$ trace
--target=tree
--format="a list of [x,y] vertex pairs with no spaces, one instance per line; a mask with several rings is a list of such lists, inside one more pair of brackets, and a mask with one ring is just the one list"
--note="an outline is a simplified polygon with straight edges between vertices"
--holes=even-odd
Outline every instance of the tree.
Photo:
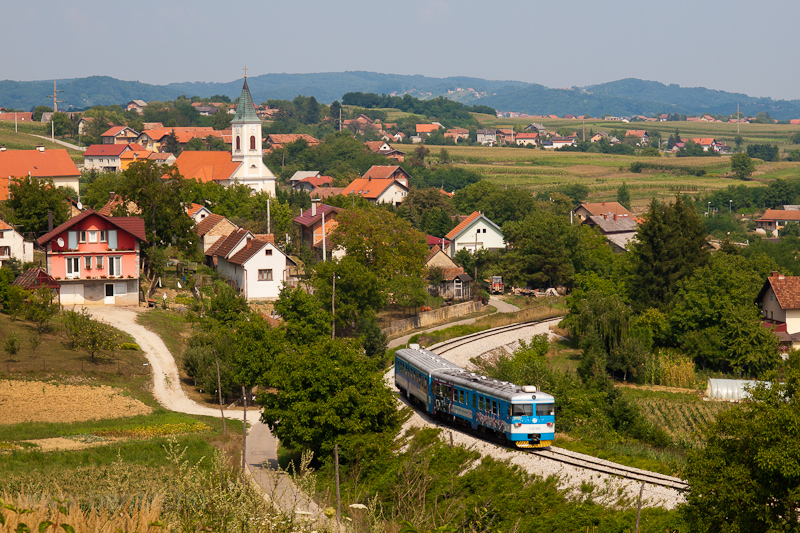
[[336,129],[338,132],[340,123],[339,124],[340,115],[342,108],[340,103],[338,100],[334,100],[329,107],[329,111],[330,117],[335,121],[333,122],[337,125]]
[[133,162],[121,175],[118,192],[127,202],[131,202],[137,206],[138,212],[127,214],[140,216],[144,219],[147,238],[151,246],[160,246],[175,245],[184,250],[197,250],[192,244],[197,237],[193,231],[193,222],[186,213],[181,202],[183,182],[176,167],[165,167],[152,161]]
[[750,398],[718,414],[705,431],[706,445],[689,453],[685,474],[690,488],[683,511],[691,531],[702,532],[795,531],[800,517],[800,441],[800,402],[797,393],[800,364],[800,353],[791,352],[785,381],[777,379],[766,385],[755,385],[750,392]]
[[792,136],[790,138],[791,143],[796,144],[800,144],[800,132],[799,132],[792,134]]
[[364,355],[356,340],[325,339],[308,346],[302,346],[281,353],[271,380],[275,393],[262,393],[258,400],[263,406],[262,419],[287,448],[294,450],[312,450],[317,458],[330,456],[336,443],[343,444],[367,435],[375,439],[392,439],[399,426],[400,416],[391,392],[385,385],[375,363]]
[[631,209],[631,204],[630,189],[624,180],[623,183],[618,187],[616,197],[616,201],[625,208],[629,210]]
[[654,197],[644,223],[640,224],[637,231],[637,240],[632,249],[633,273],[630,285],[631,299],[637,309],[652,307],[663,309],[670,303],[677,289],[677,283],[691,275],[697,267],[704,265],[708,259],[708,252],[704,251],[705,241],[705,234],[700,218],[692,207],[685,204],[681,195],[677,195],[674,204],[668,205],[659,203]]
[[97,354],[103,350],[110,350],[116,347],[119,337],[115,330],[106,324],[93,319],[87,309],[83,308],[80,312],[74,311],[64,311],[64,323],[71,346],[89,353],[93,362]]
[[32,116],[31,120],[34,122],[41,122],[42,115],[46,112],[51,112],[53,111],[52,107],[48,106],[41,105],[35,107],[32,112]]
[[731,169],[736,177],[743,180],[750,176],[755,169],[755,165],[750,156],[744,153],[738,153],[731,156]]
[[309,345],[322,338],[331,338],[331,315],[321,306],[319,301],[316,297],[305,292],[298,287],[294,288],[285,286],[282,290],[278,299],[275,304],[275,310],[284,320],[284,327],[287,339],[291,339],[292,343],[296,345]]
[[171,153],[178,156],[182,150],[174,130],[172,130],[167,136],[164,143],[163,148],[163,152]]
[[241,319],[242,315],[249,313],[249,308],[244,298],[238,295],[235,289],[222,281],[217,281],[213,287],[213,293],[206,306],[206,316],[224,325],[231,325]]
[[206,142],[202,138],[198,137],[194,137],[187,142],[184,148],[187,151],[206,151],[207,149]]
[[12,223],[21,227],[23,231],[43,233],[48,230],[48,212],[52,211],[54,228],[69,219],[69,208],[61,191],[55,188],[51,180],[42,180],[29,176],[13,180],[9,190],[9,199],[6,205],[12,209],[13,214],[11,218]]
[[55,136],[64,136],[71,135],[75,129],[72,122],[66,113],[59,112],[52,114],[53,130]]
[[43,331],[45,324],[53,318],[60,310],[60,304],[54,292],[48,288],[42,287],[32,292],[26,301],[25,315],[27,319],[36,323],[39,332]]
[[779,160],[779,150],[777,145],[765,143],[763,144],[751,144],[747,146],[746,152],[749,157],[756,159],[760,159],[767,162]]

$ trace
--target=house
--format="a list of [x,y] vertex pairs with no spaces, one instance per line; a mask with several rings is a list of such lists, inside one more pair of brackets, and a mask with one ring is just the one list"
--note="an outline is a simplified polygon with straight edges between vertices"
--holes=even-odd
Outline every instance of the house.
[[497,141],[505,145],[514,144],[515,140],[515,133],[513,128],[501,128],[497,130]]
[[355,180],[344,189],[343,195],[353,194],[365,198],[374,204],[383,203],[390,203],[397,206],[401,204],[408,192],[410,175],[398,166],[392,166],[374,165],[365,173],[363,177]]
[[[150,160],[150,155],[154,153],[147,150],[135,148],[132,148],[124,152],[119,157],[121,168],[123,171],[130,167],[131,164],[138,161],[145,161]],[[136,144],[134,143],[128,146],[133,146]]]
[[113,126],[103,133],[101,135],[101,144],[128,144],[136,141],[140,134],[131,128],[126,126]]
[[789,222],[800,223],[800,211],[794,210],[789,210],[767,209],[761,218],[756,220],[756,232],[764,234],[771,233],[777,237],[778,231],[782,228]]
[[476,133],[476,142],[485,146],[494,146],[497,142],[497,131],[494,129],[479,129]]
[[22,263],[28,263],[33,261],[33,242],[25,241],[23,236],[10,225],[4,221],[0,219],[0,267],[10,260],[15,259]]
[[237,228],[227,235],[222,236],[213,244],[209,248],[205,253],[206,259],[206,263],[210,266],[217,267],[221,258],[223,260],[233,255],[243,248],[247,239],[251,239],[255,236],[252,232],[243,228]]
[[143,110],[148,104],[142,100],[137,99],[129,101],[126,105],[126,110],[131,112],[131,110],[135,111],[139,114],[143,114]]
[[243,246],[235,253],[226,258],[220,258],[217,267],[222,276],[234,282],[241,294],[247,301],[276,300],[284,286],[290,284],[289,268],[297,266],[295,262],[275,246],[273,234],[248,237]]
[[543,125],[539,123],[532,123],[525,127],[525,131],[534,131],[542,135],[546,133],[546,127]]
[[197,224],[209,215],[213,214],[207,207],[196,203],[192,203],[185,207],[188,215],[194,222],[196,224]]
[[115,305],[139,305],[140,243],[146,243],[144,220],[138,217],[111,217],[102,215],[91,209],[86,210],[36,240],[38,244],[45,247],[47,272],[61,283],[60,302],[64,306],[100,304]]
[[525,132],[516,134],[516,144],[519,146],[534,146],[538,145],[539,141],[539,134],[530,132]]
[[598,142],[604,139],[608,140],[609,138],[609,134],[605,132],[599,131],[593,135],[590,139],[590,142],[593,143]]
[[395,149],[385,141],[366,141],[365,145],[369,148],[371,152],[380,154],[388,158],[393,159],[399,162],[403,162],[404,160],[405,153]]
[[310,208],[302,212],[292,220],[299,228],[301,241],[300,245],[311,250],[315,257],[319,258],[332,256],[336,258],[344,255],[343,251],[339,250],[332,251],[329,239],[332,232],[338,224],[336,218],[343,209],[318,202],[313,200]]
[[322,174],[318,171],[296,171],[292,176],[289,181],[291,186],[294,186],[295,183],[301,181],[306,178],[311,177],[318,177]]
[[314,176],[312,177],[307,177],[301,180],[292,183],[292,188],[295,190],[302,190],[310,193],[321,187],[330,187],[333,183],[333,178],[330,176]]
[[[110,196],[109,201],[96,211],[98,213],[107,216],[111,216],[116,209],[124,203],[123,197],[112,191],[109,195]],[[127,214],[133,214],[137,215],[142,214],[136,204],[132,202],[128,202],[124,207]]]
[[755,301],[761,308],[763,323],[766,327],[771,327],[776,336],[778,336],[782,353],[787,353],[792,350],[800,348],[800,276],[785,276],[773,271],[764,284]]
[[323,199],[323,200],[332,196],[341,195],[345,189],[344,187],[318,187],[309,193],[309,196],[313,199]]
[[195,231],[199,238],[198,246],[200,251],[205,255],[210,248],[222,237],[226,237],[238,228],[238,227],[225,217],[213,213],[208,215],[196,224]]
[[634,241],[637,235],[638,224],[635,217],[622,214],[620,215],[592,215],[587,217],[582,224],[593,228],[597,228],[600,232],[609,242],[616,251],[628,251],[632,242]]
[[718,144],[714,138],[693,138],[692,141],[703,148],[703,151],[707,151],[711,150],[715,152],[719,152],[719,148]]
[[469,136],[469,130],[464,128],[452,128],[447,130],[444,135],[445,139],[451,139],[457,144],[461,140],[468,140]]
[[319,145],[320,141],[312,136],[307,134],[271,134],[267,136],[266,141],[270,148],[271,149],[277,149],[285,147],[288,144],[301,140],[305,141],[308,146],[311,147]]
[[178,144],[181,148],[185,148],[186,144],[194,138],[198,138],[205,139],[210,136],[221,140],[227,144],[231,144],[231,130],[215,130],[211,127],[178,127],[166,128],[162,127],[153,129],[146,129],[136,138],[136,142],[141,145],[146,149],[155,152],[162,152],[165,148],[167,138],[174,133]]
[[147,160],[154,161],[158,163],[164,165],[172,165],[177,159],[175,155],[171,153],[167,152],[148,152]]
[[544,147],[554,149],[561,148],[567,146],[575,146],[577,143],[577,137],[573,136],[566,137],[556,136],[552,136],[549,144],[543,144]]
[[472,277],[465,273],[464,269],[456,263],[438,246],[434,246],[426,258],[425,265],[428,272],[429,285],[428,290],[430,294],[448,299],[467,300],[471,298],[471,287]]
[[581,221],[585,221],[589,216],[618,215],[624,215],[633,218],[632,213],[619,203],[614,201],[615,202],[584,203],[573,210],[574,214],[579,217]]
[[461,222],[444,237],[451,242],[447,252],[450,257],[454,257],[459,250],[465,249],[473,253],[479,249],[499,250],[505,248],[505,240],[501,229],[493,222],[480,212],[475,211]]
[[649,142],[649,136],[647,130],[627,130],[624,137],[633,137],[638,139],[638,143],[642,146],[646,146]]
[[35,150],[8,150],[0,146],[0,179],[3,183],[0,193],[0,201],[8,199],[8,188],[12,178],[21,178],[29,175],[40,180],[51,180],[56,187],[67,187],[79,192],[79,181],[81,174],[66,149],[45,149],[43,145],[39,145]]
[[[147,150],[137,143],[124,143],[120,144],[97,144],[89,146],[84,153],[84,168],[88,170],[96,170],[104,172],[118,172],[127,168],[133,160],[137,158],[146,159],[151,152]],[[130,155],[125,158],[125,164],[123,167],[123,154],[130,152]]]
[[432,124],[416,124],[415,127],[416,135],[423,139],[428,136],[432,133],[439,130],[441,126],[440,124],[430,123]]
[[0,121],[23,122],[32,122],[32,112],[2,112],[0,115]]

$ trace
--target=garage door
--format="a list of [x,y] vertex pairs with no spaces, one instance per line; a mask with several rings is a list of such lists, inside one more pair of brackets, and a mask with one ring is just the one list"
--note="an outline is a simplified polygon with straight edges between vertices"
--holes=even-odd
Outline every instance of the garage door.
[[82,284],[64,284],[61,286],[60,295],[61,304],[65,306],[74,305],[84,305],[84,285]]

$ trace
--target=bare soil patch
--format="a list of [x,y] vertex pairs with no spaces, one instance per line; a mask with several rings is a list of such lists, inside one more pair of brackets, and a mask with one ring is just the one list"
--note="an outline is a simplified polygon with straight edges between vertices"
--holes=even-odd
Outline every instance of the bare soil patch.
[[150,413],[152,409],[141,401],[124,395],[121,389],[108,386],[65,385],[34,381],[18,381],[0,380],[0,425],[28,422],[73,422],[111,418],[127,417]]

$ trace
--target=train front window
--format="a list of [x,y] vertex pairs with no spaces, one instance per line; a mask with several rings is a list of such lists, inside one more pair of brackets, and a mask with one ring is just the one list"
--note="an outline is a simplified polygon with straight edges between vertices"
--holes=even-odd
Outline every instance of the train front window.
[[513,416],[533,416],[533,404],[513,404]]
[[554,403],[549,403],[547,404],[536,404],[536,416],[554,416]]

